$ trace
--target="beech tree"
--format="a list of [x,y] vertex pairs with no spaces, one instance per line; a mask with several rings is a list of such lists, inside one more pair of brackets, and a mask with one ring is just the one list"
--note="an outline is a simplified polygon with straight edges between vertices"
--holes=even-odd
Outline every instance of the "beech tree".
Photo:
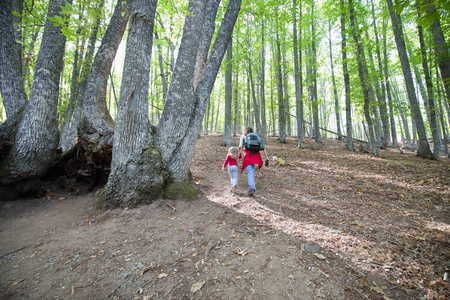
[[427,138],[425,127],[421,113],[419,104],[417,100],[408,57],[401,23],[401,17],[393,7],[392,0],[387,0],[389,10],[394,33],[395,40],[402,68],[403,74],[406,84],[407,93],[412,112],[417,128],[417,132],[419,137],[418,146],[418,151],[417,155],[424,158],[432,158],[433,156]]
[[17,41],[17,40],[13,23],[13,0],[2,0],[0,3],[0,82],[0,88],[7,118],[11,117],[17,113],[19,109],[25,105],[27,101],[24,84],[22,76],[21,47]]
[[108,80],[113,62],[127,25],[133,0],[126,1],[118,0],[107,29],[104,35],[100,46],[95,56],[87,81],[82,103],[83,115],[78,126],[78,136],[81,147],[86,150],[89,163],[99,166],[104,165],[110,167],[113,143],[114,123],[106,104],[106,93]]
[[[194,150],[195,142],[201,129],[202,122],[213,86],[228,45],[240,8],[241,0],[230,0],[206,64],[197,64],[200,41],[212,39],[213,30],[206,30],[215,23],[208,22],[205,13],[209,1],[203,0],[190,0],[177,60],[160,121],[156,128],[148,127],[148,104],[143,91],[145,79],[136,79],[136,83],[131,82],[122,94],[121,101],[127,102],[121,105],[121,133],[118,137],[117,146],[123,150],[113,158],[112,169],[107,185],[97,197],[97,206],[133,206],[151,201],[163,194],[169,198],[193,198],[197,194],[189,182],[189,169]],[[124,70],[129,72],[140,63],[138,56],[139,49],[145,50],[147,60],[152,43],[139,44],[153,20],[150,14],[135,13],[133,9],[133,21],[130,26],[136,34],[130,35],[127,44],[128,63]],[[141,62],[141,71],[148,73],[150,66]],[[194,73],[199,74],[198,81],[194,85]],[[142,82],[142,87],[138,90],[134,85]],[[138,21],[145,17],[146,22]]]
[[[3,124],[0,129],[0,139],[4,142],[10,143],[11,147],[2,157],[0,164],[0,194],[2,199],[14,198],[28,188],[33,189],[37,188],[17,184],[18,182],[43,175],[56,158],[59,139],[57,112],[60,76],[63,66],[63,60],[66,38],[54,21],[57,16],[64,21],[64,17],[61,13],[61,6],[71,1],[61,0],[50,0],[48,7],[47,19],[35,68],[33,83],[28,102],[23,112]],[[22,80],[15,78],[13,82],[17,84]],[[20,105],[24,100],[20,100],[14,105]],[[17,108],[10,111],[13,115]]]

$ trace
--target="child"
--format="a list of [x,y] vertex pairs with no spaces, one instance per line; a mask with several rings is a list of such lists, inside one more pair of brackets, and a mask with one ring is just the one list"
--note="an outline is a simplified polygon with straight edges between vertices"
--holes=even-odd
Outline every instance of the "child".
[[240,152],[239,154],[239,152],[238,148],[234,147],[230,147],[232,148],[229,148],[228,154],[221,170],[225,170],[225,168],[228,164],[228,172],[230,176],[231,182],[231,188],[230,192],[235,193],[236,193],[237,186],[238,182],[238,170],[237,159],[242,157]]
[[[252,133],[253,131],[252,127],[247,127],[244,131],[240,138],[239,150],[244,149],[244,155],[241,172],[246,169],[247,173],[248,181],[249,188],[248,195],[251,196],[256,192],[255,170],[256,164],[261,168],[263,164],[262,158],[260,152],[255,153],[246,149],[245,148],[244,143],[245,137],[248,133]],[[261,150],[265,154],[266,161],[265,165],[268,166],[268,157],[267,153],[265,149]]]

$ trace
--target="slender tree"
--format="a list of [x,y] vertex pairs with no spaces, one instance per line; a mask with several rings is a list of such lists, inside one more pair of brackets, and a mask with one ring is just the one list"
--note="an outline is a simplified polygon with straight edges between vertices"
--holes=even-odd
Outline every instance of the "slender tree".
[[387,23],[384,17],[383,20],[383,58],[384,64],[383,69],[384,80],[386,88],[386,92],[388,101],[389,110],[390,126],[392,138],[392,145],[396,148],[398,145],[396,125],[394,114],[394,110],[393,99],[390,81],[389,80],[389,72],[388,68],[389,64],[387,52]]
[[261,90],[260,94],[261,98],[261,108],[260,106],[261,114],[261,118],[262,122],[261,127],[261,135],[265,143],[266,143],[267,130],[266,113],[265,87],[265,66],[266,62],[265,57],[265,19],[263,14],[261,22],[261,70],[260,74]]
[[436,4],[430,0],[425,0],[427,5],[427,14],[433,18],[434,20],[431,26],[431,30],[434,38],[434,42],[435,58],[438,63],[442,78],[444,83],[444,87],[447,97],[447,102],[450,106],[450,53],[448,45],[445,40],[441,26],[440,20],[440,16],[436,9]]
[[317,54],[316,43],[315,10],[314,1],[312,1],[311,4],[311,64],[312,68],[311,73],[312,71],[311,78],[312,82],[311,83],[311,94],[312,98],[311,102],[312,106],[313,122],[313,128],[315,140],[316,142],[320,143],[322,139],[321,138],[319,116],[319,101],[317,91]]
[[433,85],[428,65],[428,61],[426,53],[426,48],[423,35],[423,30],[422,26],[418,23],[418,31],[419,37],[420,49],[422,60],[423,71],[425,79],[427,92],[427,107],[430,127],[432,134],[434,145],[434,156],[438,158],[440,156],[441,140],[439,133],[437,114],[437,111],[434,99],[433,90]]
[[369,147],[371,150],[373,155],[378,156],[376,141],[373,126],[373,122],[370,113],[370,99],[371,89],[369,85],[368,78],[368,74],[367,67],[364,50],[360,41],[361,40],[360,35],[356,26],[356,21],[355,12],[352,0],[349,0],[350,13],[350,17],[352,32],[353,37],[356,48],[357,59],[358,65],[358,70],[360,81],[361,86],[363,91],[364,99],[364,113],[368,128],[369,143]]
[[347,136],[347,140],[346,147],[350,150],[354,151],[353,144],[353,139],[352,116],[352,111],[350,93],[351,93],[350,86],[350,80],[348,68],[347,55],[347,51],[346,47],[347,39],[346,26],[345,28],[346,21],[345,4],[344,0],[341,0],[341,33],[342,41],[341,45],[342,51],[342,62],[344,81],[345,100],[346,106],[346,120]]
[[231,124],[232,120],[232,50],[233,44],[231,38],[227,50],[226,63],[225,86],[225,109],[224,132],[222,145],[229,147],[233,145]]
[[389,10],[395,39],[406,86],[408,98],[410,104],[411,110],[416,126],[419,138],[417,156],[424,158],[433,158],[433,155],[429,146],[424,123],[420,110],[419,102],[417,100],[413,81],[408,57],[401,23],[401,17],[393,7],[392,0],[387,0]]
[[281,143],[286,143],[286,111],[284,97],[283,83],[282,70],[282,61],[281,54],[280,38],[277,30],[276,37],[276,54],[277,80],[278,102],[278,113],[279,111],[278,119],[279,135],[279,139]]
[[340,115],[339,101],[337,93],[336,81],[334,72],[334,68],[332,51],[331,30],[331,22],[332,21],[328,20],[328,31],[329,35],[328,37],[329,45],[329,49],[330,65],[332,78],[333,92],[335,108],[335,112],[336,122],[338,137],[339,140],[342,140],[342,138]]
[[[301,58],[302,54],[300,48],[301,50],[301,39],[298,42],[297,27],[297,5],[296,0],[293,0],[293,39],[294,67],[294,72],[295,92],[296,106],[297,128],[297,138],[298,148],[305,148],[304,140],[303,119],[303,111],[302,88],[302,71]],[[301,6],[302,0],[299,1],[300,20],[300,24],[299,28],[301,37],[301,32],[302,28],[301,19],[302,12],[301,11]]]

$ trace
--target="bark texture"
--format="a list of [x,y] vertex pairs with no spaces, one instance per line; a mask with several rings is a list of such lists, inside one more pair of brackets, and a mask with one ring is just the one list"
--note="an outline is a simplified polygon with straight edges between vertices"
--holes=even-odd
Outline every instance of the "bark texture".
[[129,18],[133,0],[126,1],[118,0],[114,12],[97,53],[96,54],[87,80],[85,92],[83,99],[83,116],[78,127],[78,134],[81,145],[93,157],[92,160],[99,164],[106,165],[110,165],[113,142],[114,123],[107,108],[106,101],[106,96],[107,84],[110,71]]
[[433,158],[433,153],[432,153],[428,143],[425,127],[421,113],[419,103],[416,96],[410,65],[406,49],[406,46],[401,25],[401,18],[393,7],[392,0],[387,0],[389,10],[394,33],[395,40],[401,64],[406,86],[407,92],[412,114],[416,125],[419,138],[417,156],[425,158]]
[[442,29],[439,18],[439,15],[437,11],[434,3],[431,3],[431,0],[427,0],[427,13],[433,16],[435,19],[431,27],[434,39],[434,47],[436,60],[438,63],[442,78],[444,83],[444,87],[447,97],[447,102],[450,106],[450,53],[448,45],[446,43],[445,38],[443,34]]
[[232,138],[232,131],[231,127],[232,119],[232,64],[232,52],[233,44],[231,39],[227,51],[226,67],[225,82],[225,111],[224,132],[222,145],[230,147],[234,145]]
[[369,142],[371,150],[373,155],[378,156],[376,141],[372,119],[370,115],[370,98],[371,90],[369,86],[367,66],[364,50],[360,41],[361,39],[360,35],[356,26],[355,14],[352,0],[349,0],[350,12],[350,17],[354,42],[356,47],[358,64],[358,72],[361,86],[363,91],[364,99],[364,112],[365,118],[367,122],[369,133]]
[[350,95],[351,91],[350,86],[350,81],[348,69],[347,56],[347,48],[346,50],[347,36],[345,26],[346,20],[345,5],[344,0],[341,0],[341,8],[342,12],[341,17],[341,30],[342,42],[341,46],[342,50],[342,62],[344,81],[345,100],[346,106],[346,117],[347,137],[346,148],[352,151],[354,150],[353,145],[353,138],[352,117],[351,100]]
[[[57,118],[57,111],[60,75],[63,67],[63,58],[66,39],[57,26],[56,28],[52,21],[47,19],[45,26],[40,50],[36,62],[34,79],[29,101],[21,116],[16,117],[5,125],[12,125],[6,134],[12,146],[0,162],[0,199],[9,198],[8,192],[15,189],[14,185],[23,180],[31,179],[42,175],[53,162],[57,155],[57,149],[59,137]],[[52,18],[60,14],[61,8],[68,1],[62,0],[50,0],[47,17]],[[6,136],[2,131],[2,137]]]
[[189,190],[189,169],[193,154],[194,148],[201,126],[210,95],[235,24],[240,8],[241,0],[231,0],[228,4],[227,10],[224,17],[206,64],[195,88],[193,78],[199,46],[200,29],[205,34],[206,30],[203,26],[203,16],[206,6],[205,1],[191,0],[189,6],[190,15],[186,19],[183,31],[183,35],[175,68],[161,120],[158,126],[159,134],[158,142],[161,150],[163,161],[170,173],[170,184],[166,188],[166,197],[176,197],[181,193]]
[[16,41],[16,37],[14,33],[12,6],[12,0],[2,0],[0,3],[0,89],[2,96],[3,104],[5,108],[7,119],[19,111],[20,108],[26,104],[27,98],[22,77],[21,48],[20,44]]
[[124,68],[114,139],[113,152],[110,175],[106,186],[97,196],[97,207],[105,206],[118,207],[116,206],[132,207],[149,202],[162,195],[164,180],[164,175],[159,150],[156,144],[156,130],[151,126],[148,116],[149,109],[148,98],[150,68],[153,39],[153,31],[157,0],[134,0],[127,40]]

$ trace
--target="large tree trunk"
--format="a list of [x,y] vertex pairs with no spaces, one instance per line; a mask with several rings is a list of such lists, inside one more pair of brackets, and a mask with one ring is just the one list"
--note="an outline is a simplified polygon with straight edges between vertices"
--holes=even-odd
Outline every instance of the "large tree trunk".
[[13,198],[18,195],[8,194],[15,188],[8,188],[3,185],[13,185],[24,179],[28,179],[42,175],[53,162],[57,155],[57,149],[59,137],[57,118],[57,111],[60,75],[63,67],[63,61],[66,39],[59,28],[54,26],[54,23],[48,19],[60,16],[61,6],[70,1],[62,0],[51,0],[48,7],[48,16],[35,68],[35,75],[29,101],[21,116],[14,133],[10,135],[12,146],[0,162],[0,185],[4,187],[0,192],[0,198],[4,199]]
[[350,92],[351,94],[350,85],[350,79],[348,70],[347,55],[347,51],[346,47],[347,37],[345,26],[345,5],[344,0],[341,0],[341,11],[342,9],[341,18],[341,24],[342,46],[342,59],[344,82],[345,97],[346,109],[346,118],[347,136],[347,140],[346,147],[350,150],[354,151],[353,144],[353,137],[352,118],[352,114]]
[[414,118],[417,127],[417,131],[419,138],[417,156],[424,158],[433,158],[433,155],[429,146],[426,133],[425,127],[421,113],[419,103],[416,97],[415,90],[408,57],[402,28],[401,27],[401,18],[393,7],[392,0],[387,0],[389,10],[394,33],[395,40],[406,85],[407,92],[412,114]]
[[22,76],[21,47],[16,38],[14,31],[15,29],[13,25],[12,0],[2,0],[0,3],[0,89],[7,118],[14,116],[19,110],[22,107],[26,104],[27,100]]
[[172,198],[182,196],[186,197],[185,193],[189,190],[189,169],[198,135],[212,89],[233,30],[240,8],[241,0],[230,0],[227,9],[205,67],[195,89],[193,83],[193,77],[199,43],[199,31],[202,27],[204,6],[205,1],[191,0],[189,6],[189,10],[192,14],[188,16],[183,31],[183,35],[175,68],[161,120],[158,126],[159,136],[158,142],[161,150],[163,163],[167,166],[170,175],[165,195]]
[[139,204],[144,204],[162,195],[164,180],[164,175],[160,152],[156,144],[157,137],[155,129],[151,126],[148,116],[149,108],[148,101],[149,79],[153,37],[153,31],[157,0],[134,0],[130,21],[121,89],[114,141],[111,171],[106,187],[98,194],[96,206],[100,207],[105,205],[114,207],[121,206],[133,207]]
[[93,162],[98,166],[109,166],[111,162],[112,149],[113,145],[114,122],[109,113],[106,102],[106,95],[108,79],[115,56],[128,22],[132,4],[132,1],[126,1],[118,0],[113,14],[99,48],[96,54],[86,83],[86,87],[82,101],[83,109],[83,115],[78,127],[78,136],[82,147],[87,151]]

